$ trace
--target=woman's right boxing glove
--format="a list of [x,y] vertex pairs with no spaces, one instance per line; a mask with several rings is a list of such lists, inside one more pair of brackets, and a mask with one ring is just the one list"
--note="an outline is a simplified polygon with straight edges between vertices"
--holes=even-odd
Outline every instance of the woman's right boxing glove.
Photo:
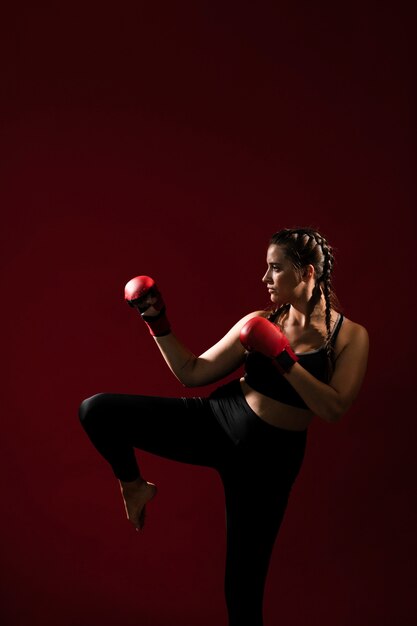
[[[161,294],[154,280],[148,276],[141,275],[132,279],[126,284],[124,289],[125,299],[130,306],[137,309],[142,318],[148,326],[149,331],[152,336],[158,337],[166,335],[171,332],[170,324],[166,315],[166,307]],[[150,314],[146,315],[146,312],[151,306],[158,312],[153,315]]]
[[245,323],[240,332],[240,340],[243,346],[249,351],[257,351],[273,359],[280,372],[287,373],[298,359],[297,355],[293,351],[287,338],[277,326],[265,318],[258,316],[250,319]]

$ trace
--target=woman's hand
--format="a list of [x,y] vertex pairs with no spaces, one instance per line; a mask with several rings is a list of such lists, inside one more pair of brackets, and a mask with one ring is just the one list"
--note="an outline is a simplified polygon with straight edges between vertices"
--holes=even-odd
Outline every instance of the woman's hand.
[[157,337],[166,335],[171,332],[170,324],[166,315],[166,307],[161,294],[154,280],[147,276],[141,275],[130,280],[125,286],[125,299],[131,307],[136,308],[147,325],[151,335]]
[[299,359],[293,351],[287,338],[277,326],[263,317],[253,317],[245,323],[240,332],[240,340],[243,346],[249,351],[255,350],[273,359],[281,373],[289,371],[292,366]]

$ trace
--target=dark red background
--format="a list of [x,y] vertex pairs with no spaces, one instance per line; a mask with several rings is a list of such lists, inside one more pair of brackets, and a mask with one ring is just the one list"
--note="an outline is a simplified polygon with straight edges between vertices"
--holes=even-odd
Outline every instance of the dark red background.
[[[268,237],[282,226],[314,225],[323,231],[337,250],[336,289],[348,317],[368,327],[371,343],[368,373],[359,399],[340,423],[331,426],[317,418],[311,427],[307,453],[273,556],[265,596],[265,625],[381,626],[414,625],[415,547],[415,306],[415,14],[406,3],[364,3],[169,3],[17,5],[3,12],[1,30],[1,143],[3,415],[2,419],[1,618],[3,626],[167,626],[227,626],[223,587],[225,543],[223,495],[219,478],[209,469],[186,466],[139,452],[144,475],[159,485],[159,495],[149,508],[146,530],[139,536],[125,519],[117,483],[82,431],[76,414],[81,399],[100,391],[170,395],[207,394],[212,388],[184,389],[169,372],[140,319],[123,302],[123,285],[140,273],[154,275],[162,289],[176,334],[197,354],[213,344],[243,315],[268,303],[261,280]],[[248,514],[256,515],[256,501],[248,500]]]

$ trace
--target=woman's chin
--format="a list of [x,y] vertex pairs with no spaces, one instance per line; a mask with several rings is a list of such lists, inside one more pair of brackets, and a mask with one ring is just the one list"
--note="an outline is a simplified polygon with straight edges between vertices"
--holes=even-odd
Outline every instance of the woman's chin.
[[271,292],[270,295],[270,302],[275,305],[276,308],[278,308],[284,304],[286,303],[279,297],[279,295],[275,292]]

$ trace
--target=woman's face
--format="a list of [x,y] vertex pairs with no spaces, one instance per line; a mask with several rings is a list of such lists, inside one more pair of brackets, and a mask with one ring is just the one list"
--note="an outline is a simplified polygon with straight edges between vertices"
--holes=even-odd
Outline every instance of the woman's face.
[[291,303],[299,294],[297,288],[302,281],[299,273],[294,268],[291,262],[286,258],[284,250],[281,246],[272,243],[267,250],[267,270],[262,280],[267,286],[272,302],[279,304]]

